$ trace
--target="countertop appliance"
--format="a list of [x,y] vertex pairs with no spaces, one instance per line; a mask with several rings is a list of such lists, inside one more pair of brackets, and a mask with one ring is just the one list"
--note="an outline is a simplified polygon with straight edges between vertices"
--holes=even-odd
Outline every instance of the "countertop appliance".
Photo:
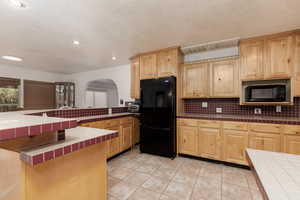
[[141,80],[141,95],[140,118],[141,125],[140,128],[141,137],[140,146],[140,151],[143,153],[147,153],[169,157],[174,158],[176,155],[176,77],[173,76],[171,77],[155,79]]
[[128,112],[133,113],[139,113],[140,107],[139,103],[135,102],[132,102],[128,104]]

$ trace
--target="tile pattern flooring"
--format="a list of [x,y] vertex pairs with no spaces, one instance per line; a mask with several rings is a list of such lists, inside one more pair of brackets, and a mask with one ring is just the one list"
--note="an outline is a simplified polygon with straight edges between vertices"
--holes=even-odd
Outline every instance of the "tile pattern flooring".
[[253,176],[249,170],[237,168],[189,158],[179,157],[173,160],[166,158],[145,154],[140,154],[138,148],[134,148],[133,150],[128,152],[113,159],[108,162],[108,200],[263,200]]

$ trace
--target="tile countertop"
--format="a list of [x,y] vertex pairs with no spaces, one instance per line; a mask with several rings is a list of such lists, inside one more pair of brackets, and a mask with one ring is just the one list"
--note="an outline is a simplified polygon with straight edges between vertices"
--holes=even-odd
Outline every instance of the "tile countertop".
[[256,174],[261,186],[265,193],[266,199],[273,200],[295,200],[300,198],[300,174],[299,170],[300,166],[300,156],[291,154],[272,152],[265,151],[259,150],[247,149],[246,151],[250,162],[254,171]]
[[26,137],[35,135],[39,135],[46,132],[53,132],[58,130],[62,130],[72,128],[77,126],[77,121],[73,119],[68,119],[48,117],[35,116],[29,115],[25,115],[21,113],[12,112],[0,113],[0,141],[10,139],[21,137]]
[[247,116],[243,115],[233,115],[213,114],[188,114],[184,113],[182,114],[177,115],[177,118],[183,118],[198,119],[213,120],[232,121],[248,122],[267,123],[290,124],[293,125],[300,125],[300,118],[282,117],[259,116],[255,115],[251,115]]
[[85,127],[78,127],[66,130],[65,136],[66,136],[65,140],[52,144],[41,146],[34,149],[29,149],[31,150],[21,152],[20,157],[23,161],[30,165],[36,165],[59,157],[70,153],[94,144],[100,143],[118,136],[118,132],[109,130],[89,128]]

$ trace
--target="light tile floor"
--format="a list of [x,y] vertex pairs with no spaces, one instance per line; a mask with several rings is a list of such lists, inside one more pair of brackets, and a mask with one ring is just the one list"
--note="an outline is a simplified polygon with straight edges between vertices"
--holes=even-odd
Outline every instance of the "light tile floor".
[[111,200],[263,200],[259,191],[254,178],[249,170],[237,168],[189,158],[179,157],[173,160],[167,158],[144,154],[139,153],[138,146],[132,150],[109,161],[108,164],[108,199]]

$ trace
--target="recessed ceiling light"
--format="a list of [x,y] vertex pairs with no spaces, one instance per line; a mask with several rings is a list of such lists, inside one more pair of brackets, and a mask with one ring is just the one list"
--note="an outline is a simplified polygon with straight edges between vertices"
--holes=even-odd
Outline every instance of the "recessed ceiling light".
[[75,40],[73,42],[74,45],[79,45],[81,43],[79,41]]
[[25,4],[17,0],[9,0],[11,3],[12,4],[16,7],[20,8],[24,8],[27,6]]
[[114,55],[112,58],[112,60],[116,60],[117,59]]
[[2,59],[13,61],[19,62],[23,61],[23,59],[18,57],[12,56],[2,56]]

